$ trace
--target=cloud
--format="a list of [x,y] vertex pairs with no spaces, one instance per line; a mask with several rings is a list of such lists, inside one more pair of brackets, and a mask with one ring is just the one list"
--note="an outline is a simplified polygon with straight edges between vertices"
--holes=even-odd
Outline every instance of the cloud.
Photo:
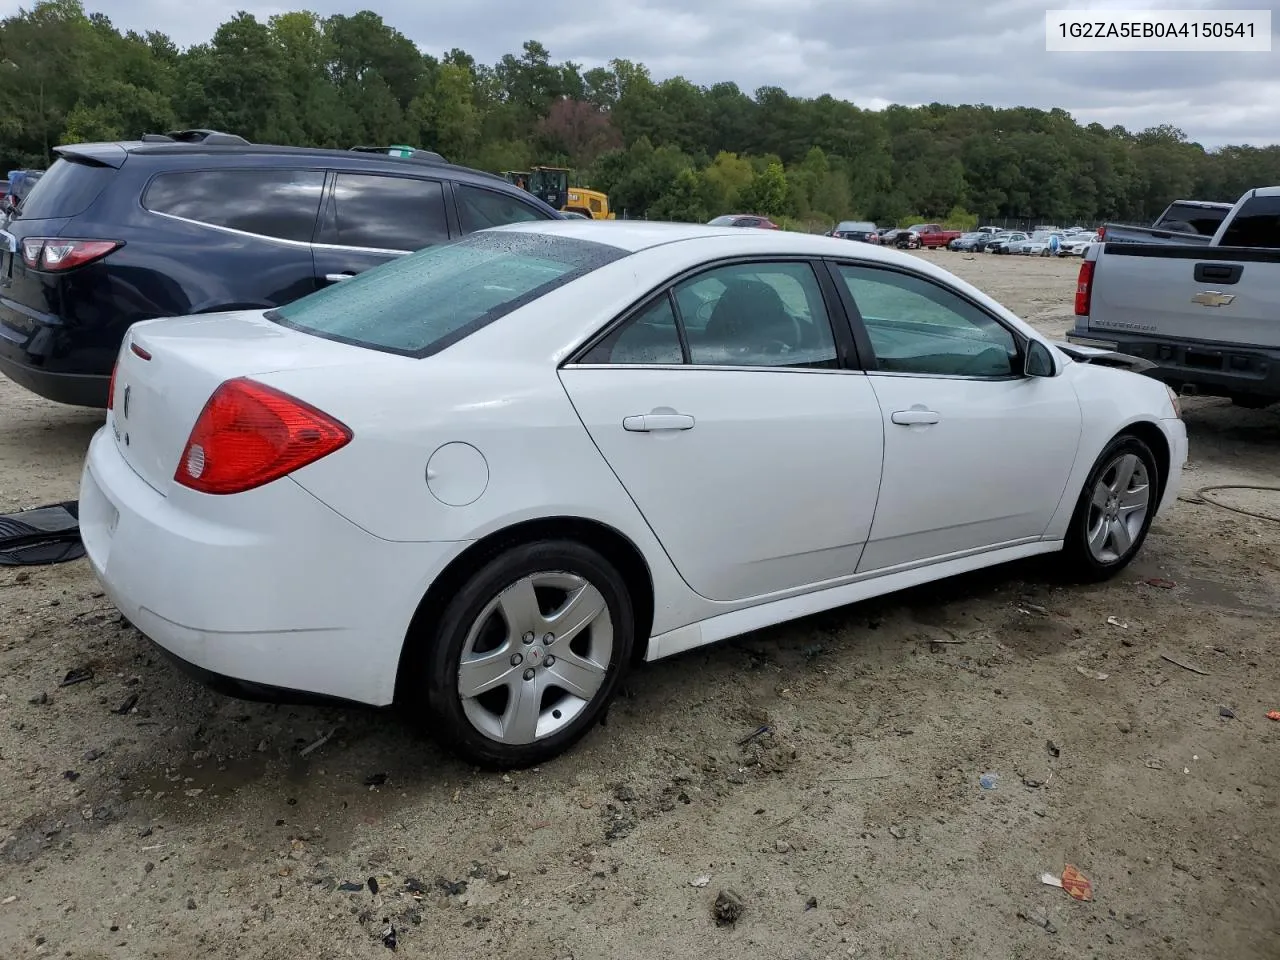
[[[731,79],[747,92],[769,84],[801,96],[834,95],[874,109],[889,103],[983,103],[994,106],[1062,107],[1083,123],[1120,124],[1134,130],[1170,122],[1204,145],[1280,143],[1280,43],[1272,53],[1048,53],[1044,50],[1046,8],[1114,10],[1116,3],[1018,0],[949,3],[942,0],[628,0],[539,0],[462,0],[428,5],[408,0],[380,0],[379,4],[299,0],[298,6],[247,0],[213,0],[189,9],[169,0],[87,0],[87,8],[108,14],[119,29],[160,29],[183,46],[208,40],[217,26],[243,8],[261,18],[303,6],[326,16],[375,6],[386,22],[435,55],[457,46],[490,64],[530,39],[541,39],[555,58],[597,67],[616,57],[645,63],[657,79],[678,74],[703,85]],[[1240,9],[1239,0],[1179,1],[1180,8]],[[1124,9],[1165,9],[1175,4],[1150,0],[1125,0]],[[0,13],[15,13],[21,0],[0,0]],[[1280,26],[1280,2],[1270,0],[1274,30]]]

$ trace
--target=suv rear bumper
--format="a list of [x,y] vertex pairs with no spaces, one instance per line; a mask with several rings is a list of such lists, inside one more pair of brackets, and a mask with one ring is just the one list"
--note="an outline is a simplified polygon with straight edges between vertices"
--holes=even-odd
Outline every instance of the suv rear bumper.
[[23,362],[14,356],[14,352],[0,340],[0,373],[29,391],[54,402],[83,407],[106,409],[110,376],[54,372],[48,371]]
[[1280,400],[1280,348],[1207,342],[1136,334],[1125,331],[1094,331],[1078,328],[1065,334],[1069,343],[1106,348],[1150,361],[1157,366],[1144,373],[1179,390],[1189,386],[1198,394],[1223,397],[1244,397]]

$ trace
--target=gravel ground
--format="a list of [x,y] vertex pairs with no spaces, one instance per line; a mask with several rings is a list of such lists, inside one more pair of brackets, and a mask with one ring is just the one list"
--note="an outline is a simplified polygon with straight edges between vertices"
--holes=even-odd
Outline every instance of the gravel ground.
[[[1274,960],[1280,953],[1280,726],[1264,716],[1280,706],[1278,526],[1197,500],[1205,484],[1274,482],[1280,471],[1280,411],[1245,411],[1214,400],[1185,403],[1193,449],[1180,503],[1157,522],[1139,562],[1112,584],[1085,589],[1057,586],[1045,564],[1020,564],[797,622],[636,670],[607,722],[570,755],[541,769],[502,776],[477,773],[413,738],[398,721],[380,713],[256,705],[214,696],[183,677],[108,606],[84,562],[0,573],[0,958],[234,957],[240,960],[387,956],[388,930],[407,957],[616,958],[1217,958]],[[82,452],[101,415],[41,402],[0,378],[0,513],[75,496]],[[1050,332],[1068,327],[1076,262],[940,253],[927,253]],[[1039,878],[1071,863],[1092,880],[1094,900],[1080,903]],[[1222,502],[1280,516],[1280,496],[1222,493]],[[59,688],[66,672],[89,666],[92,680]],[[764,723],[774,732],[739,743]]]

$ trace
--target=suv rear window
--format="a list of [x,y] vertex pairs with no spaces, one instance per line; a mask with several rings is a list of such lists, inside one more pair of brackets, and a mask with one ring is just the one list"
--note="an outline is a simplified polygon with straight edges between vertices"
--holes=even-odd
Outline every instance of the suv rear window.
[[1221,246],[1261,248],[1280,248],[1280,196],[1255,196],[1246,202],[1224,233]]
[[544,234],[485,232],[398,258],[266,313],[267,318],[300,331],[365,348],[414,357],[428,356],[543,295],[626,255],[626,251],[608,245]]
[[1205,236],[1212,236],[1229,213],[1229,209],[1209,208],[1192,205],[1183,205],[1175,203],[1170,206],[1154,226],[1174,230],[1181,230],[1183,225],[1192,232]]
[[325,180],[324,171],[277,169],[224,169],[220,170],[191,170],[160,174],[151,181],[144,193],[142,204],[152,211],[206,224],[284,240],[309,242],[312,238]]
[[59,158],[37,181],[22,201],[20,215],[22,219],[46,219],[74,217],[84,212],[100,194],[117,172],[111,167],[86,161]]

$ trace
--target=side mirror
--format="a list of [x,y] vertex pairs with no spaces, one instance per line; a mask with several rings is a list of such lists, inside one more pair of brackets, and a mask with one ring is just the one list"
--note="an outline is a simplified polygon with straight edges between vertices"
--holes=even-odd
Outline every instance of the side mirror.
[[1057,374],[1056,364],[1052,354],[1048,347],[1038,340],[1029,340],[1025,356],[1024,373],[1027,377],[1052,377]]

